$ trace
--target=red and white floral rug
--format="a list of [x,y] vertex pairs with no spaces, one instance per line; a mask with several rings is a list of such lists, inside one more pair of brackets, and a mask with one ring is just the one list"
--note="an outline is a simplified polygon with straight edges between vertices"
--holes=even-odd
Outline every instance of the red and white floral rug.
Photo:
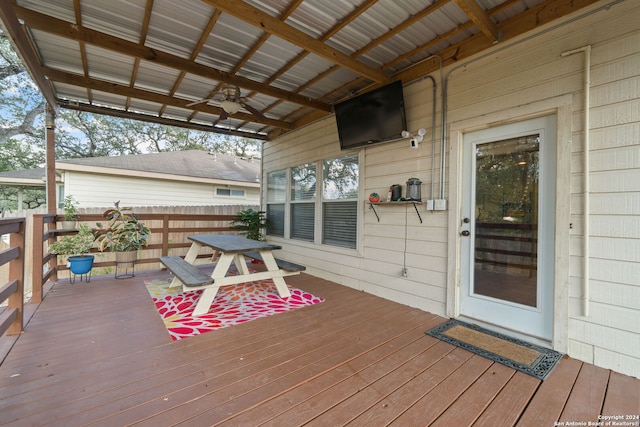
[[289,286],[291,296],[284,299],[280,297],[272,280],[263,280],[222,287],[219,291],[207,314],[196,316],[191,315],[202,291],[182,292],[181,287],[169,289],[170,279],[144,281],[148,291],[170,335],[174,341],[245,322],[323,302],[325,300],[303,291]]

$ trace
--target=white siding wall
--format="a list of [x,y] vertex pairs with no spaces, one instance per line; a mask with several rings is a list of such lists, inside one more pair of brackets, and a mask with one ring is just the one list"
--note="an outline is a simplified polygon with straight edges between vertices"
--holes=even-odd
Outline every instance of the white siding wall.
[[[556,347],[573,357],[640,378],[640,25],[640,3],[630,0],[535,37],[509,41],[497,46],[494,54],[452,71],[448,87],[448,132],[470,132],[472,126],[488,126],[558,111],[559,141],[558,206],[566,212],[557,228],[558,261],[555,287],[567,297],[556,299]],[[284,245],[283,256],[307,265],[311,273],[377,295],[442,315],[456,313],[447,297],[455,285],[455,250],[457,242],[455,222],[458,207],[456,197],[451,198],[449,212],[421,212],[424,221],[421,225],[412,207],[379,207],[380,223],[367,208],[365,197],[374,191],[385,195],[390,184],[404,184],[409,177],[421,178],[423,200],[431,197],[432,154],[430,130],[418,150],[412,150],[404,140],[361,150],[361,229],[359,250],[349,251],[291,241],[277,240]],[[583,54],[561,58],[561,52],[592,45],[591,140],[591,241],[590,260],[591,314],[586,318],[581,311],[583,254],[582,185],[582,122]],[[272,171],[340,154],[334,118],[329,117],[264,145],[264,172]],[[404,87],[409,129],[431,128],[431,82],[424,80]],[[447,185],[447,197],[459,194],[457,174]],[[458,158],[447,155],[447,169],[459,173]],[[400,273],[405,257],[410,277],[402,278]],[[435,155],[439,156],[440,131],[438,127]],[[436,182],[440,158],[436,156]],[[454,140],[447,147],[456,151]],[[591,11],[607,3],[597,3]],[[556,108],[563,103],[564,113]]]
[[[122,206],[190,206],[213,205],[259,205],[259,188],[254,188],[238,186],[221,186],[205,183],[196,183],[107,175],[91,174],[79,172],[65,171],[65,195],[72,195],[80,203],[80,207],[111,207],[115,201],[120,200]],[[245,189],[245,197],[225,196],[216,196],[216,188]]]

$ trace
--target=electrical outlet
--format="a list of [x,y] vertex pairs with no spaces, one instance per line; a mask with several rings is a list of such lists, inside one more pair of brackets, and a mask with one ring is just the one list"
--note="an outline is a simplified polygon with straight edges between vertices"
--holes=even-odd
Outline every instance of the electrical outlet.
[[434,202],[434,210],[442,211],[447,210],[447,200],[445,199],[436,199]]
[[406,267],[405,266],[402,270],[402,277],[407,277],[408,275],[408,271]]
[[431,211],[435,210],[434,209],[434,200],[432,199],[428,200],[427,201],[426,206],[426,210]]

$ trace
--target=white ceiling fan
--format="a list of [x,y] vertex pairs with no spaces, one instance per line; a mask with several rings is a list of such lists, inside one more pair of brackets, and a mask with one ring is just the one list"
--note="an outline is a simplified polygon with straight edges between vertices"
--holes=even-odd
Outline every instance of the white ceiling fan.
[[233,84],[225,83],[217,93],[213,97],[202,99],[186,105],[191,106],[202,103],[211,101],[215,101],[219,102],[220,106],[223,110],[220,115],[220,120],[224,120],[236,113],[242,108],[246,110],[259,119],[265,119],[265,116],[259,111],[248,103],[248,99],[246,97],[242,97],[239,87]]

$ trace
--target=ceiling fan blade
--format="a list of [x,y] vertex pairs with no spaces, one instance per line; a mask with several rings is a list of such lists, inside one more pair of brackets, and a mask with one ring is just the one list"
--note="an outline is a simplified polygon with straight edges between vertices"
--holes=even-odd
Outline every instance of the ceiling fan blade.
[[259,111],[250,105],[246,103],[243,103],[242,106],[248,111],[255,116],[260,119],[266,119],[266,117]]
[[211,98],[205,98],[207,99],[203,99],[196,101],[192,102],[186,105],[188,107],[199,104],[207,102],[211,100]]
[[229,116],[227,112],[223,109],[221,109],[221,112],[219,116],[219,120],[222,121],[226,120]]

